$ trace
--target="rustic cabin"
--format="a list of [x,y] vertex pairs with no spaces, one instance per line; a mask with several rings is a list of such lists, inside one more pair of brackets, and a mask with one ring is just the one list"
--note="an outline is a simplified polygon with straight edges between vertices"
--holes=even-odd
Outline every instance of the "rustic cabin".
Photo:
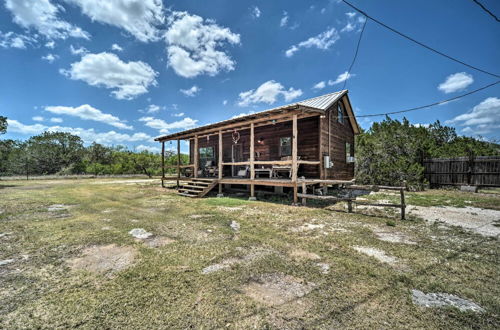
[[[162,186],[166,180],[176,180],[179,194],[188,197],[202,197],[217,186],[220,196],[226,191],[241,189],[249,192],[251,200],[255,198],[256,190],[278,193],[293,193],[294,202],[297,202],[297,192],[300,187],[305,192],[308,186],[325,186],[354,179],[354,137],[360,130],[353,112],[347,89],[271,109],[155,138],[162,144]],[[164,158],[166,142],[174,140],[177,144],[178,162],[174,167],[176,171],[175,176],[166,176],[166,168]],[[189,140],[189,164],[180,164],[180,140]]]

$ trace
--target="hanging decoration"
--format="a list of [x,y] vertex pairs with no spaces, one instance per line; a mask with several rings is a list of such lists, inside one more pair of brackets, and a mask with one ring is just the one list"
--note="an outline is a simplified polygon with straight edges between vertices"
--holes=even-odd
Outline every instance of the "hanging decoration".
[[235,128],[232,134],[232,139],[234,144],[237,144],[240,138],[240,134]]

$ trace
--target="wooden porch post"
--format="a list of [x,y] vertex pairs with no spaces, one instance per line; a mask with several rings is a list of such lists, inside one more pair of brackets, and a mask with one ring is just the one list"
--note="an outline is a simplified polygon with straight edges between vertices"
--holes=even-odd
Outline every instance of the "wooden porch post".
[[249,198],[254,199],[255,197],[255,187],[253,183],[253,181],[255,178],[254,157],[255,159],[254,144],[254,124],[255,123],[251,122],[250,131],[250,178],[252,182],[250,186],[251,192],[251,197]]
[[198,169],[199,165],[198,156],[198,135],[195,135],[194,142],[194,159],[193,164],[194,166],[193,177],[196,178],[198,177]]
[[[223,143],[222,132],[223,131],[219,130],[219,146],[218,165],[218,177],[219,181],[222,180],[223,170],[223,164],[222,166],[223,160]],[[219,196],[222,197],[222,185],[223,184],[219,183]]]
[[162,141],[162,150],[161,159],[162,173],[161,184],[164,189],[165,168],[165,141]]
[[297,179],[297,169],[298,171],[297,162],[297,116],[295,113],[293,116],[292,138],[292,181],[294,185],[293,188],[293,198],[294,204],[298,202],[297,192],[298,194]]
[[181,187],[180,186],[180,162],[181,158],[180,153],[180,141],[178,138],[177,143],[177,188]]

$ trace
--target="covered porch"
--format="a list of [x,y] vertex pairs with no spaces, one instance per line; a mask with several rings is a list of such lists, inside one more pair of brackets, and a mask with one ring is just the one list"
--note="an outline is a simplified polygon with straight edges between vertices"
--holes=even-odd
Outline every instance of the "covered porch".
[[[298,201],[298,188],[305,182],[323,178],[322,151],[320,136],[321,121],[324,111],[297,105],[291,107],[274,109],[242,118],[235,118],[222,122],[167,136],[159,140],[162,145],[162,184],[167,180],[175,180],[181,193],[181,182],[190,182],[183,191],[185,195],[194,194],[198,191],[203,195],[217,186],[219,195],[223,193],[224,185],[248,185],[251,200],[255,198],[255,186],[289,187],[293,192],[294,203]],[[165,142],[176,140],[177,148],[177,165],[165,166]],[[180,147],[182,140],[189,141],[189,164],[181,164]],[[174,175],[165,175],[168,169],[176,171]]]

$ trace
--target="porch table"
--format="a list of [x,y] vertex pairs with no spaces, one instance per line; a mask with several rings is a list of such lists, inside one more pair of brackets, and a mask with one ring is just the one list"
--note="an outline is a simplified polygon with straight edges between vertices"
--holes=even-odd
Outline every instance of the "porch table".
[[258,177],[260,173],[261,174],[265,174],[269,176],[269,178],[272,178],[272,169],[270,168],[256,168],[254,169],[255,173],[255,176]]

